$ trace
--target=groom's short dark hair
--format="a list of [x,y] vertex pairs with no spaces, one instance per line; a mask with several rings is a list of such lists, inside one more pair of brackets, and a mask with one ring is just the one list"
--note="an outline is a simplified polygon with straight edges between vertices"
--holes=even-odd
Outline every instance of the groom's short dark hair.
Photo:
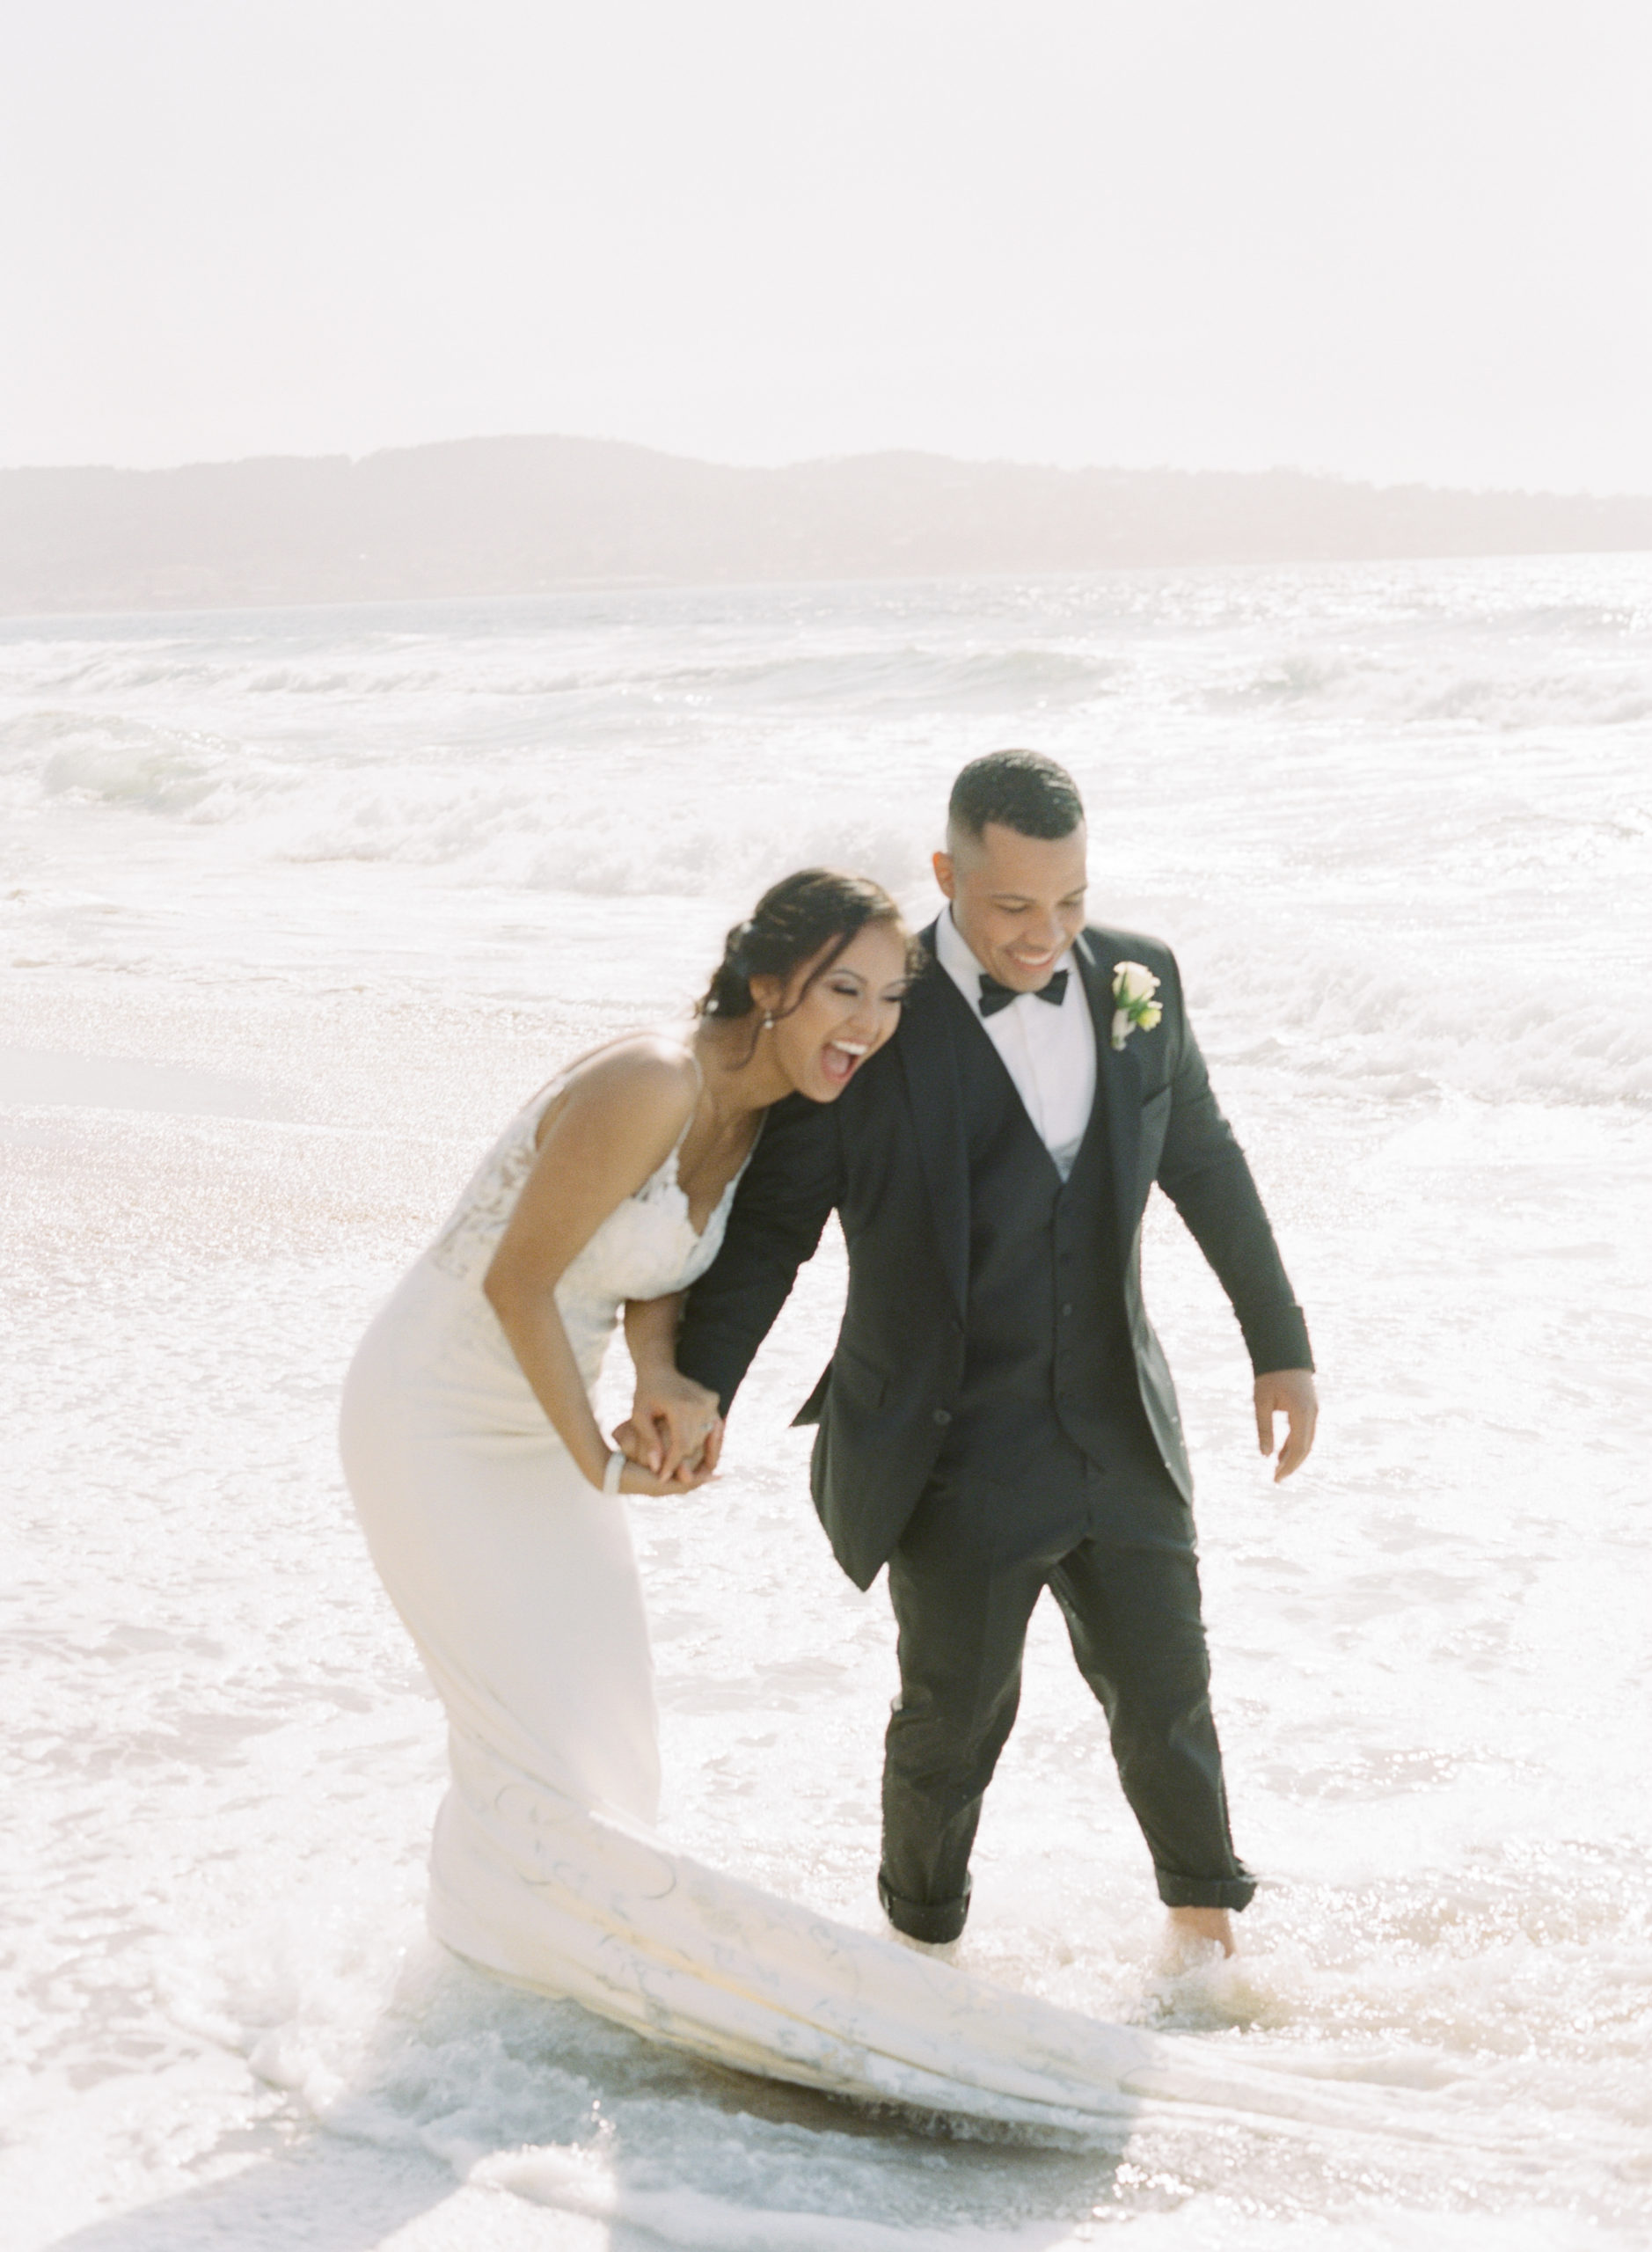
[[1071,775],[1053,759],[1027,749],[1006,749],[984,755],[969,763],[956,777],[948,804],[948,827],[979,841],[988,823],[997,823],[1024,837],[1048,840],[1068,837],[1084,820],[1083,802]]

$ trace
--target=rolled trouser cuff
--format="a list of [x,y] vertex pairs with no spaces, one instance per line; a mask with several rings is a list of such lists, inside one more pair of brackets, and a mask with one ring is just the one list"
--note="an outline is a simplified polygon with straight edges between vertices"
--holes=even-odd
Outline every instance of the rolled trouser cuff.
[[1207,1907],[1242,1912],[1254,1897],[1258,1880],[1242,1868],[1232,1877],[1207,1879],[1195,1878],[1156,1869],[1157,1886],[1161,1902],[1168,1908]]
[[944,1944],[957,1939],[962,1932],[968,1914],[970,1888],[968,1877],[961,1897],[942,1904],[923,1904],[908,1901],[893,1892],[881,1874],[877,1887],[881,1905],[892,1926],[904,1935],[925,1944]]

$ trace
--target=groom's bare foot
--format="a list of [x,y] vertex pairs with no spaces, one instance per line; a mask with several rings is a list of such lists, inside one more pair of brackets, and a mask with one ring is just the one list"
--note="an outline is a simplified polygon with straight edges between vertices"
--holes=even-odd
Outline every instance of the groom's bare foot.
[[1238,1952],[1230,1912],[1224,1908],[1191,1906],[1168,1910],[1169,1950],[1175,1956],[1195,1957],[1201,1950],[1196,1942],[1215,1942],[1224,1957],[1232,1957]]
[[925,1941],[903,1932],[886,1918],[887,1935],[899,1944],[919,1954],[932,1957],[949,1964],[954,1964],[961,1939],[936,1942]]

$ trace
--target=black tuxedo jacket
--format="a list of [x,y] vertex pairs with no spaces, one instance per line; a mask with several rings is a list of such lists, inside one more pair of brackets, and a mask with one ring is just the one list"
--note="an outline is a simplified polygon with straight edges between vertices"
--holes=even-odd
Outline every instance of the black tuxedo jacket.
[[[775,1107],[732,1208],[723,1249],[689,1297],[679,1342],[678,1365],[729,1403],[834,1209],[839,1213],[850,1257],[847,1303],[831,1364],[797,1420],[822,1423],[815,1451],[814,1497],[839,1563],[861,1587],[868,1586],[897,1543],[934,1468],[959,1393],[965,1362],[970,1195],[956,1040],[944,1002],[932,929],[924,934],[931,964],[909,995],[897,1035],[864,1064],[835,1105],[790,1097]],[[1312,1366],[1306,1332],[1246,1159],[1216,1100],[1185,1011],[1177,963],[1162,943],[1134,933],[1090,927],[1076,943],[1075,958],[1096,1026],[1097,1103],[1105,1105],[1125,1309],[1143,1408],[1170,1476],[1189,1502],[1192,1483],[1169,1369],[1142,1304],[1139,1228],[1155,1180],[1175,1204],[1232,1301],[1256,1372]],[[1113,974],[1121,961],[1141,961],[1160,977],[1161,1023],[1112,1048]]]

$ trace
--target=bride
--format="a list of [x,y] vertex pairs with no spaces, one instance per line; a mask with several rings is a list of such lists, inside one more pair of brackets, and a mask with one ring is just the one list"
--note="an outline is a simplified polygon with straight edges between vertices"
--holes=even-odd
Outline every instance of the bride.
[[583,1059],[536,1095],[507,1127],[446,1224],[366,1334],[345,1383],[340,1441],[347,1477],[376,1564],[448,1711],[451,1777],[432,1841],[429,1920],[436,1935],[472,1963],[720,2062],[805,2085],[1001,2120],[1113,2121],[1145,2095],[1251,2104],[1231,2071],[1207,2071],[1163,2042],[1004,1991],[894,1941],[843,1927],[678,1854],[653,1832],[659,1780],[649,1637],[621,1495],[686,1493],[712,1474],[721,1435],[713,1396],[680,1377],[658,1425],[627,1436],[637,1461],[604,1443],[589,1402],[605,1349],[622,1318],[639,1363],[669,1364],[680,1294],[710,1265],[767,1107],[789,1094],[830,1103],[897,1029],[911,946],[893,901],[871,881],[810,869],[778,882],[733,932],[689,1039],[631,1035]]

